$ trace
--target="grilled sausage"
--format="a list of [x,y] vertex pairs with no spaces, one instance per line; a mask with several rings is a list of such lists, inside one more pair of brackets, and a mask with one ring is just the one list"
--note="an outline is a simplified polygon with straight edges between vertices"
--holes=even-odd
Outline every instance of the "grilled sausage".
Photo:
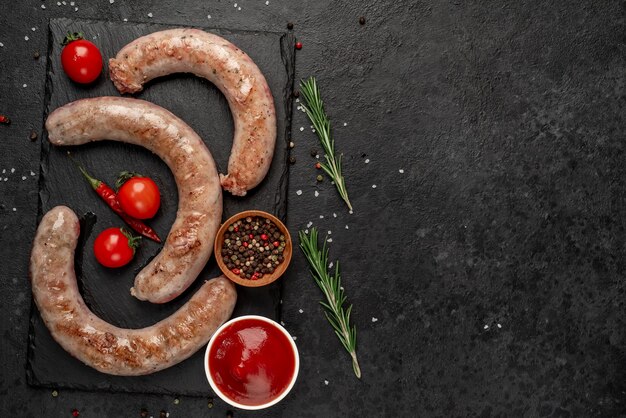
[[145,83],[155,78],[174,73],[192,73],[213,82],[226,97],[233,116],[235,132],[228,167],[228,174],[220,175],[222,186],[233,194],[243,196],[262,181],[269,169],[273,155],[276,139],[276,118],[272,94],[262,73],[248,55],[231,43],[216,35],[195,29],[174,29],[157,32],[138,38],[121,49],[116,56],[109,61],[110,78],[121,93],[134,93],[142,90]]
[[57,109],[49,115],[46,125],[50,142],[56,145],[78,145],[93,141],[109,139],[143,146],[161,157],[172,171],[178,188],[179,200],[177,216],[161,251],[137,276],[131,292],[136,298],[156,303],[165,303],[180,295],[195,280],[211,255],[213,244],[222,215],[222,195],[216,167],[212,157],[202,140],[188,125],[167,110],[145,101],[130,98],[110,97],[100,97],[75,101]]
[[64,206],[57,206],[45,214],[38,227],[33,245],[30,262],[30,272],[33,296],[42,318],[53,337],[66,351],[84,363],[104,373],[127,376],[149,374],[170,367],[189,357],[205,344],[218,327],[230,317],[234,308],[237,296],[234,285],[223,276],[206,282],[181,308],[169,317],[151,326],[141,329],[122,329],[105,322],[90,311],[79,293],[74,268],[74,255],[80,231],[79,221],[72,210]]

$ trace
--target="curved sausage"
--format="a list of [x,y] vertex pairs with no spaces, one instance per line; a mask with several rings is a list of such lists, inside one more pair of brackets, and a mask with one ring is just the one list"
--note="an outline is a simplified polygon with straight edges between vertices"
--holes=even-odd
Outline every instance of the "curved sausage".
[[189,357],[204,345],[219,326],[229,318],[234,308],[237,296],[234,286],[228,279],[221,277],[208,281],[177,311],[169,317],[151,326],[141,329],[122,329],[108,323],[94,315],[85,304],[78,289],[74,267],[74,256],[80,228],[78,219],[72,210],[64,206],[57,206],[44,215],[38,227],[34,241],[30,261],[30,272],[33,296],[42,318],[54,339],[69,353],[84,363],[104,373],[128,376],[149,374],[170,367]]
[[176,219],[161,251],[136,277],[131,293],[140,300],[148,300],[154,303],[165,303],[180,295],[197,277],[211,255],[213,244],[222,215],[222,195],[216,167],[212,157],[202,140],[188,125],[167,110],[148,102],[135,99],[115,97],[100,97],[72,102],[52,112],[45,123],[50,142],[56,145],[77,145],[105,139],[120,141],[143,146],[161,157],[172,171],[178,188],[179,204]]
[[276,117],[272,94],[262,73],[247,54],[228,41],[216,35],[195,29],[174,29],[157,32],[138,38],[121,49],[115,58],[109,60],[110,78],[121,93],[134,93],[140,91],[145,83],[157,77],[180,72],[191,73],[209,80],[219,88],[228,101],[234,120],[234,138],[229,161],[227,175],[220,175],[222,186],[235,195],[244,196],[246,192],[259,184],[267,173],[273,156],[276,139]]

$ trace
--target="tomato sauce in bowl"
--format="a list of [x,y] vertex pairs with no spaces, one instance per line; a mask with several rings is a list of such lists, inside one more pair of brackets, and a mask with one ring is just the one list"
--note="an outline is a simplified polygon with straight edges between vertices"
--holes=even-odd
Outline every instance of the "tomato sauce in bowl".
[[274,321],[258,316],[242,316],[227,322],[218,329],[209,342],[205,356],[205,369],[209,383],[218,396],[231,405],[244,409],[261,409],[273,405],[286,396],[295,382],[299,368],[299,361],[297,349],[293,340],[286,330]]

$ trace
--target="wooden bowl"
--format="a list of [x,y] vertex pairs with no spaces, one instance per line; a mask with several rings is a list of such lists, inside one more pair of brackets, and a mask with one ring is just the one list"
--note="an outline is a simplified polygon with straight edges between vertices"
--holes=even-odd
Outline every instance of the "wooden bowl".
[[[243,286],[250,287],[260,287],[271,283],[278,279],[286,270],[291,260],[293,249],[291,237],[287,228],[280,220],[271,214],[260,210],[247,210],[239,213],[231,217],[222,224],[218,231],[214,245],[214,253],[219,267],[226,277],[232,281]],[[268,219],[276,225],[280,231],[285,237],[285,247],[282,254],[284,259],[276,268],[273,273],[264,274],[262,278],[255,280],[242,278],[230,271],[224,262],[221,253],[222,246],[225,240],[224,235],[230,225],[239,220],[249,217],[256,217],[256,216]]]

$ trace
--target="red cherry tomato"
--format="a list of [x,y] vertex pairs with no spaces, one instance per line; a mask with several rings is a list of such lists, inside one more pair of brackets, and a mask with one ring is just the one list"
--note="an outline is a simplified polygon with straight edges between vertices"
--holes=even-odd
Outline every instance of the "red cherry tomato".
[[159,188],[153,180],[147,177],[136,176],[126,180],[119,189],[117,194],[120,205],[123,211],[130,216],[139,219],[146,219],[154,217],[160,206],[160,195]]
[[135,250],[141,237],[134,237],[126,230],[122,228],[113,227],[104,230],[97,236],[94,242],[94,254],[99,263],[107,267],[115,268],[123,266],[129,263],[135,254]]
[[65,45],[61,54],[61,60],[63,68],[68,77],[74,81],[83,84],[91,83],[98,78],[102,70],[103,62],[102,56],[97,46],[91,42],[83,39],[80,34],[68,34],[64,43]]

